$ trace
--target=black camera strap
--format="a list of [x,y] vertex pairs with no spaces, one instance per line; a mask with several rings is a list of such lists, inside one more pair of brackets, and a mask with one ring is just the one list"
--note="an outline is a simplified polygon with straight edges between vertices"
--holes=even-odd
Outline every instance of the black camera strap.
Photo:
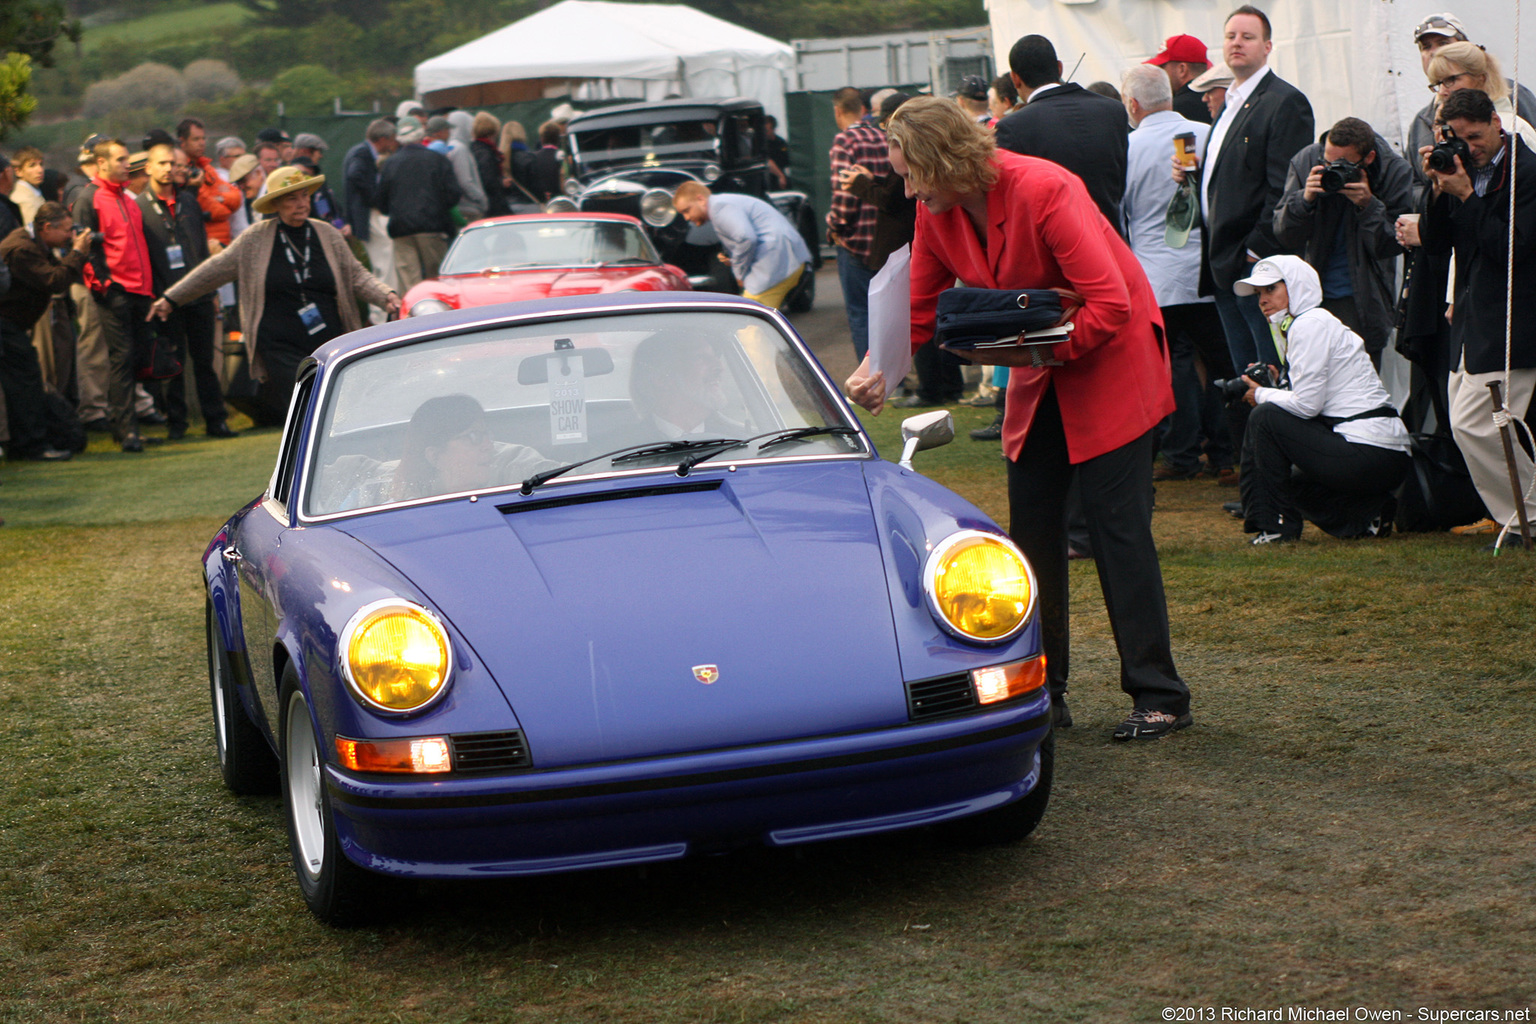
[[1400,415],[1397,409],[1391,405],[1384,405],[1379,407],[1345,417],[1318,416],[1316,418],[1331,427],[1344,423],[1379,418],[1395,418]]

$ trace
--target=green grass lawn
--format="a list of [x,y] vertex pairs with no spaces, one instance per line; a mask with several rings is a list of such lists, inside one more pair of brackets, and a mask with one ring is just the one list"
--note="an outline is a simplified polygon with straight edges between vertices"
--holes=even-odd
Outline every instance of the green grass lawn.
[[[6,768],[0,808],[0,1022],[131,1021],[922,1022],[1160,1021],[1165,1007],[1361,1007],[1379,1009],[1531,1007],[1536,992],[1536,558],[1479,554],[1479,540],[1436,535],[1345,543],[1308,531],[1298,545],[1252,550],[1218,504],[1232,494],[1205,480],[1159,485],[1156,521],[1179,665],[1194,691],[1195,727],[1157,744],[1113,746],[1107,733],[1127,710],[1092,564],[1073,563],[1073,729],[1061,734],[1053,802],[1038,833],[1019,846],[967,851],[925,833],[533,881],[421,886],[387,926],[338,933],[313,922],[296,892],[276,798],[234,798],[219,784],[207,704],[199,556],[223,518],[262,489],[278,443],[273,430],[222,442],[193,438],[124,457],[102,441],[68,465],[8,465],[0,476],[0,724]],[[1001,517],[1006,502],[997,447],[964,438],[988,413],[960,409],[956,443],[917,456],[917,466]],[[871,421],[884,455],[896,457],[895,415]]]
[[[254,12],[243,4],[232,2],[194,4],[181,9],[165,11],[125,20],[88,25],[81,39],[82,48],[87,52],[103,48],[128,46],[149,47],[168,40],[205,35],[212,41],[254,17]],[[208,56],[218,58],[217,47],[211,44]]]

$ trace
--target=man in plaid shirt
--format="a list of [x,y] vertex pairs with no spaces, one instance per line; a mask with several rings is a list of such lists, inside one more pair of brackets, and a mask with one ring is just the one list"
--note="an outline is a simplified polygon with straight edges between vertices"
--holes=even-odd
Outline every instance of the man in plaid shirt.
[[837,248],[837,265],[856,356],[861,361],[868,349],[868,290],[874,273],[867,264],[878,210],[840,187],[840,172],[858,164],[875,178],[892,174],[885,135],[864,117],[867,110],[860,89],[846,86],[834,95],[834,115],[839,131],[830,150],[832,196],[831,209],[827,216],[830,240]]

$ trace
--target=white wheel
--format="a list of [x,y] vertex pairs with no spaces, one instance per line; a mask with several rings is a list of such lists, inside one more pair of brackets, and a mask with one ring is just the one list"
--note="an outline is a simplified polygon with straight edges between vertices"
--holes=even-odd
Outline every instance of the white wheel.
[[313,915],[326,924],[344,926],[366,922],[382,909],[378,897],[387,880],[350,862],[341,849],[325,784],[324,761],[307,700],[299,684],[296,672],[291,664],[284,670],[281,701],[281,764],[282,786],[293,866],[305,901]]

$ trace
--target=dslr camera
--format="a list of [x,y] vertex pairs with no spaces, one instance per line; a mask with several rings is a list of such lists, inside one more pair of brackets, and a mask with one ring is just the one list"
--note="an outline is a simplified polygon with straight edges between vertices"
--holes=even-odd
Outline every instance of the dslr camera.
[[1337,193],[1342,191],[1347,185],[1360,179],[1362,170],[1362,165],[1341,158],[1327,165],[1321,173],[1320,182],[1322,190],[1326,193]]
[[1462,167],[1470,173],[1473,165],[1470,150],[1466,142],[1456,136],[1454,132],[1447,124],[1442,129],[1444,139],[1433,147],[1427,157],[1427,166],[1438,173],[1452,174],[1456,172],[1456,159],[1460,158]]
[[1283,384],[1271,374],[1267,365],[1256,362],[1248,365],[1240,376],[1236,378],[1212,381],[1213,386],[1220,390],[1224,399],[1230,405],[1240,402],[1248,390],[1248,383],[1241,378],[1245,376],[1251,379],[1261,387],[1279,387]]

